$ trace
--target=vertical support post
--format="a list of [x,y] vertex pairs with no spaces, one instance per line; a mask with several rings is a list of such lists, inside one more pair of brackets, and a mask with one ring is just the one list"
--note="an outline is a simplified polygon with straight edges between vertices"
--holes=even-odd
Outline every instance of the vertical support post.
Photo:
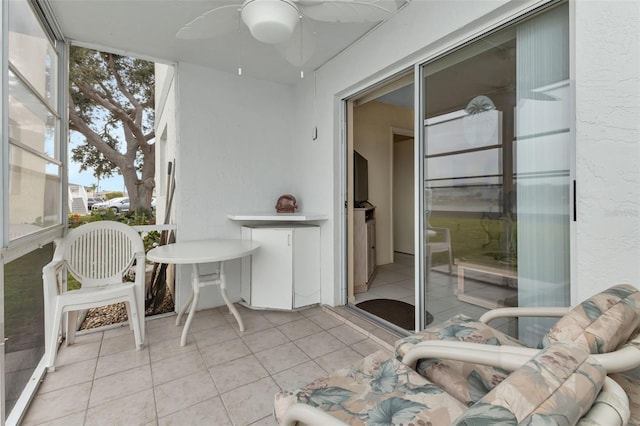
[[4,317],[4,264],[5,260],[4,253],[8,246],[9,238],[9,208],[8,204],[9,186],[9,169],[8,164],[9,160],[8,95],[8,13],[9,2],[3,0],[0,4],[0,106],[0,232],[0,426],[4,426],[6,417],[5,394],[5,347],[4,340],[5,336]]

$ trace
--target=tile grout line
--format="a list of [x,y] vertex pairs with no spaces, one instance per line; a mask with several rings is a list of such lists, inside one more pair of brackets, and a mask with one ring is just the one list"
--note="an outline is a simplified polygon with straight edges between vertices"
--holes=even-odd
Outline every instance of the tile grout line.
[[[378,344],[383,348],[389,350],[393,350],[392,344],[373,334],[379,331],[383,331],[392,336],[394,335],[383,328],[364,318],[357,316],[351,320],[348,316],[348,312],[340,313],[336,308],[328,306],[320,305],[321,312],[335,318],[341,324],[346,325],[363,336]],[[79,411],[83,413],[83,424],[87,422],[89,413],[91,396],[95,384],[98,365],[100,359],[116,355],[120,351],[104,355],[101,355],[104,341],[117,338],[121,336],[110,336],[106,339],[103,331],[102,337],[99,341],[99,347],[96,358],[96,365],[94,366],[87,405],[83,410]],[[151,372],[151,389],[154,407],[155,421],[158,422],[161,418],[158,409],[158,404],[156,392],[157,385],[156,380],[153,375],[153,362],[151,358],[150,347],[152,344],[147,340],[149,336],[145,336],[145,341],[144,350],[147,351],[148,359],[147,364]],[[205,369],[208,374],[214,387],[217,391],[217,395],[226,414],[229,420],[233,421],[230,411],[217,384],[212,371],[213,366],[209,366],[205,361]],[[249,350],[251,355],[255,357],[260,365],[267,371],[267,376],[257,380],[262,380],[268,377],[272,380],[276,387],[282,389],[279,383],[275,380],[274,375],[279,373],[272,373],[267,370],[260,359],[254,356],[256,353],[248,346],[241,335],[236,335],[235,338],[238,338]],[[295,320],[283,323],[274,324],[271,320],[271,328],[280,332],[291,343],[297,347],[296,342],[278,328]],[[359,318],[376,327],[369,332],[361,326],[352,321]],[[325,332],[342,342],[344,347],[350,348],[353,344],[346,343],[337,337],[332,335],[327,328],[318,332]],[[325,369],[312,357],[301,349],[307,356],[310,362],[313,362],[321,371]],[[196,341],[191,342],[195,347],[202,357],[201,348]],[[218,327],[231,326],[237,334],[237,332],[230,320],[225,324]],[[176,413],[174,413],[165,414],[162,418]],[[267,416],[262,419],[256,420],[258,421],[271,417]],[[116,373],[109,373],[106,377]],[[309,315],[303,318],[308,319]]]
[[[331,315],[345,324],[351,327],[355,330],[363,334],[377,343],[383,347],[388,350],[392,351],[394,350],[394,346],[375,335],[371,332],[364,329],[338,313],[334,311],[332,307],[324,305],[322,305],[323,310],[327,313]],[[363,318],[362,318],[364,321],[369,321]],[[376,328],[379,328],[376,324]]]

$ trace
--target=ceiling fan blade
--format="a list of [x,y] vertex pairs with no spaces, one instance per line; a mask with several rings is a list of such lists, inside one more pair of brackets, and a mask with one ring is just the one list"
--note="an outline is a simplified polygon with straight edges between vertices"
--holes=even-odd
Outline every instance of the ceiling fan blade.
[[314,32],[312,23],[308,18],[303,17],[296,30],[292,36],[285,42],[275,45],[276,50],[293,66],[299,67],[305,64],[313,55],[316,45],[316,36]]
[[215,8],[199,16],[185,25],[176,33],[176,37],[180,39],[201,39],[212,38],[224,33],[230,32],[238,29],[240,24],[240,14],[239,10],[242,4],[235,4],[233,5],[226,5]]
[[382,21],[389,18],[397,12],[397,6],[395,0],[295,0],[296,4],[304,15],[311,19],[319,21],[346,23],[371,22]]

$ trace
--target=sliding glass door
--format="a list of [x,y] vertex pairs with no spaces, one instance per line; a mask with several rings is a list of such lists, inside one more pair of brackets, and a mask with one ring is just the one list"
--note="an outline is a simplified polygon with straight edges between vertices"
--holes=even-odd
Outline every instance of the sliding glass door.
[[[476,41],[422,67],[423,156],[424,160],[420,178],[423,182],[423,210],[420,231],[424,245],[424,279],[417,284],[427,312],[438,322],[460,312],[476,317],[488,309],[505,306],[566,306],[569,302],[569,271],[570,175],[573,140],[571,129],[571,93],[569,81],[569,51],[568,6],[564,4]],[[503,325],[525,341],[535,341],[546,326],[538,320]]]

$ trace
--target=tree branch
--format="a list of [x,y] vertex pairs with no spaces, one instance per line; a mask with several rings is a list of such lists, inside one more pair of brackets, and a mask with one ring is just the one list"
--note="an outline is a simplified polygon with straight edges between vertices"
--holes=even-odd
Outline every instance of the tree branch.
[[113,104],[107,100],[101,97],[95,92],[91,86],[83,82],[75,82],[81,92],[92,101],[99,105],[103,107],[114,114],[119,118],[125,123],[132,127],[136,126],[136,124],[123,109],[118,106]]
[[102,106],[115,115],[122,121],[125,127],[129,128],[140,145],[146,145],[148,141],[145,137],[141,130],[141,125],[143,113],[143,108],[138,102],[136,107],[132,112],[135,118],[132,118],[128,113],[118,106],[99,96],[90,85],[82,82],[75,82],[81,92],[95,103]]
[[98,134],[89,127],[75,111],[76,110],[70,108],[69,114],[70,128],[82,134],[86,139],[88,143],[95,147],[110,161],[117,165],[122,164],[123,159],[121,154],[103,141],[99,134]]
[[136,109],[140,104],[138,101],[128,90],[124,84],[117,70],[114,65],[113,56],[108,54],[108,59],[107,64],[113,76],[116,81],[118,88],[123,94],[132,104]]

